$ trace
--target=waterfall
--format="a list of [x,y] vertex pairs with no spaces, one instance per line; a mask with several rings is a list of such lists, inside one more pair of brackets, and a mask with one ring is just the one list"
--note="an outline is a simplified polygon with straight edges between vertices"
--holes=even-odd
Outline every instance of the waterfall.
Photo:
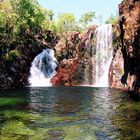
[[56,73],[55,68],[56,70],[57,65],[57,61],[55,57],[54,56],[54,51],[51,49],[46,49],[41,52],[43,53],[38,54],[34,59],[32,63],[32,65],[30,69],[30,75],[29,80],[30,86],[35,87],[39,87],[50,86],[52,85],[50,81],[51,81],[51,79]]
[[96,40],[96,47],[95,64],[95,77],[94,86],[97,87],[108,87],[109,85],[109,79],[108,77],[109,69],[111,62],[113,53],[112,42],[112,25],[110,24],[105,24],[107,25],[103,25],[97,28],[95,32]]

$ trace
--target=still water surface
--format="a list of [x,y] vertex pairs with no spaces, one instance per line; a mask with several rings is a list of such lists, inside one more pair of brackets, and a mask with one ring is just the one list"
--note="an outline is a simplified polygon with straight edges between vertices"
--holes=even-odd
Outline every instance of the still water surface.
[[0,140],[140,140],[140,101],[135,101],[129,97],[129,95],[119,90],[115,90],[107,88],[80,87],[79,87],[45,87],[41,88],[36,88],[16,89],[6,90],[0,91]]

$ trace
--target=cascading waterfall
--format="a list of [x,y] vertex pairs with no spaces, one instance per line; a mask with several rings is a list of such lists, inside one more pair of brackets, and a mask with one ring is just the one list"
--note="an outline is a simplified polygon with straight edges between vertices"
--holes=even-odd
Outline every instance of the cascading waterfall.
[[112,42],[112,25],[110,24],[107,24],[103,25],[97,28],[95,32],[96,40],[96,50],[95,61],[96,59],[95,64],[95,79],[94,86],[97,87],[108,87],[109,85],[109,79],[108,77],[109,69],[111,62],[113,53]]
[[56,73],[55,68],[56,70],[57,65],[57,61],[55,57],[54,56],[54,51],[51,49],[46,49],[41,52],[43,53],[38,54],[34,59],[32,63],[32,65],[30,69],[30,74],[31,74],[29,78],[29,82],[31,87],[39,87],[50,86],[52,85],[50,81],[51,81],[51,79]]

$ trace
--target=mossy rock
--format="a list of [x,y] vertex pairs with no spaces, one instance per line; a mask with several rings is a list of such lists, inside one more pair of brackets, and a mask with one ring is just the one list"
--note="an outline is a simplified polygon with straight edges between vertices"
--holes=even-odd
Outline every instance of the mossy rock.
[[34,134],[34,131],[28,128],[23,122],[19,121],[7,121],[3,126],[1,129],[1,134],[4,135],[4,134],[7,135],[14,135],[12,136],[17,135],[26,135],[30,136]]
[[43,118],[41,115],[29,113],[30,112],[26,112],[14,110],[10,111],[12,110],[7,110],[0,112],[0,114],[5,118],[3,119],[8,119],[6,120],[11,119],[17,119],[25,121],[33,121],[42,120]]

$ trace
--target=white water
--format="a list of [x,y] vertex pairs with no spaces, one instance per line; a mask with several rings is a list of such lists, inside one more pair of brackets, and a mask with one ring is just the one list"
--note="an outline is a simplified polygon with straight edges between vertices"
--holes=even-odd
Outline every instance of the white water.
[[95,32],[96,40],[96,53],[95,60],[96,58],[95,67],[95,79],[94,86],[97,87],[108,87],[109,85],[109,77],[108,79],[109,68],[111,63],[113,50],[112,43],[112,25],[110,24],[105,24],[107,25],[103,25],[97,28]]
[[57,65],[57,61],[55,57],[54,56],[54,51],[51,49],[47,49],[43,50],[40,54],[36,56],[32,63],[31,69],[30,70],[30,74],[31,74],[29,78],[29,82],[31,87],[40,87],[49,86],[53,85],[51,83],[51,79],[56,73],[55,68],[56,70]]

